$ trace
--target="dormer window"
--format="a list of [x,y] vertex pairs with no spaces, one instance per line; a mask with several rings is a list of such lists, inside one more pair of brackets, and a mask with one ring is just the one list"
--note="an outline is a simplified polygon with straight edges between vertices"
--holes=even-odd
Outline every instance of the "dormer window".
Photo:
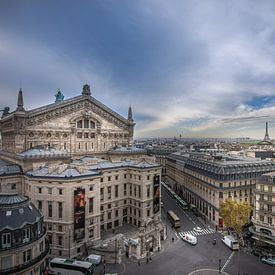
[[30,241],[30,228],[27,228],[23,229],[23,243],[26,243]]
[[11,247],[11,233],[3,233],[2,236],[2,248],[7,248]]

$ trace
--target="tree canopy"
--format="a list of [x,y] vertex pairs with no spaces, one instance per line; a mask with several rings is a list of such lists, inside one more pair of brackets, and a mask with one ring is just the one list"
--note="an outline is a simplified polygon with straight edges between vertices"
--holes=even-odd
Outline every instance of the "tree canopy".
[[220,209],[219,213],[220,215],[223,219],[226,226],[234,229],[239,236],[242,232],[243,227],[249,220],[250,215],[252,207],[251,207],[249,203],[245,202],[238,202],[230,199],[226,199],[220,206]]

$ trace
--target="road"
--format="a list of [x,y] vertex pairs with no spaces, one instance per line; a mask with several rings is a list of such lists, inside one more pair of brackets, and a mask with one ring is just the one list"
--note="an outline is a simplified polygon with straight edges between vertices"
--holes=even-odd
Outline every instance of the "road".
[[[221,233],[216,233],[215,230],[196,217],[191,211],[183,211],[176,202],[175,199],[169,196],[165,188],[162,188],[162,200],[164,204],[162,211],[162,218],[167,227],[167,239],[163,242],[161,251],[154,253],[151,263],[146,263],[146,260],[142,261],[140,266],[134,261],[125,261],[125,270],[123,274],[132,275],[136,274],[149,275],[178,275],[187,274],[192,271],[198,269],[204,269],[206,268],[219,269],[219,263],[222,270],[230,274],[253,275],[263,274],[268,275],[275,275],[275,268],[262,263],[257,257],[245,254],[243,251],[237,252],[233,252],[220,241],[221,237]],[[197,235],[198,242],[197,245],[193,246],[183,241],[179,238],[179,232],[192,232],[197,225],[203,229],[203,234]],[[166,210],[173,210],[181,220],[182,226],[176,231],[172,229],[166,217]],[[212,242],[214,238],[217,239],[217,244],[213,246]],[[172,237],[176,240],[172,243]]]

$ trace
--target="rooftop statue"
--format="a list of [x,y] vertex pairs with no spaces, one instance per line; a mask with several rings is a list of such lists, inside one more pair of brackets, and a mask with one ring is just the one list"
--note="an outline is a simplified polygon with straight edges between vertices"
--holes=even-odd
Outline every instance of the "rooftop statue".
[[57,93],[58,94],[55,94],[56,99],[55,102],[60,102],[64,100],[64,96],[60,90],[58,88]]

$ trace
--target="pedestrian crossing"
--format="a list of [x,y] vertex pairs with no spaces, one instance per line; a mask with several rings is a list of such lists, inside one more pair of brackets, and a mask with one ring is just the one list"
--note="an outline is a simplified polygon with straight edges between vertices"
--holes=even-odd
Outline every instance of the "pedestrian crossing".
[[177,232],[181,238],[182,238],[184,234],[189,234],[194,236],[198,236],[203,235],[211,234],[215,233],[215,230],[211,228],[205,228],[204,230],[203,228],[201,232],[198,232],[194,230],[181,232]]

